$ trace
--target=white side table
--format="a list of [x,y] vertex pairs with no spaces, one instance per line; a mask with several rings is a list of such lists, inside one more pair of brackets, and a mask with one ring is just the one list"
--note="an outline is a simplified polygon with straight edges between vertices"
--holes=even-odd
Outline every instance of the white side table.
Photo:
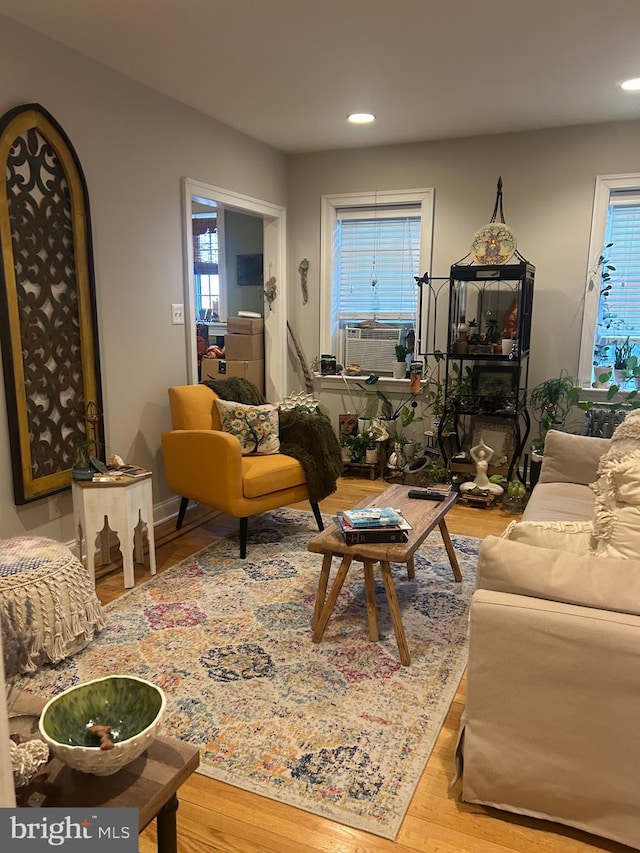
[[[133,558],[139,563],[144,563],[143,541],[141,537],[146,524],[149,550],[150,574],[155,576],[156,570],[153,518],[152,477],[150,473],[144,477],[128,478],[110,483],[94,483],[90,481],[72,480],[74,523],[80,559],[82,559],[82,548],[83,538],[86,545],[86,567],[95,583],[95,542],[97,534],[103,531],[106,518],[110,529],[118,535],[123,560],[124,586],[128,589],[135,584]],[[110,552],[107,530],[102,536],[101,548],[103,564],[110,561]]]

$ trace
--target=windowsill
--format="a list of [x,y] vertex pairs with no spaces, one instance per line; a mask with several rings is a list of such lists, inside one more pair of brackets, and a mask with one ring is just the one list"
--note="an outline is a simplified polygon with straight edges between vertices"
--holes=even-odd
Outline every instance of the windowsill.
[[609,386],[595,388],[588,386],[584,386],[580,387],[579,402],[592,402],[602,404],[607,404],[623,402],[629,393],[636,390],[635,383],[628,383],[621,388],[622,393],[618,393],[610,399],[608,398]]
[[[329,389],[351,383],[355,384],[360,383],[366,385],[366,380],[370,374],[365,374],[354,376],[350,376],[341,374],[333,375],[323,375],[316,372],[314,378],[319,379],[322,387]],[[409,387],[410,379],[395,379],[392,377],[380,376],[375,384],[368,386],[373,390],[377,387],[383,386],[391,390],[395,390],[402,392]]]

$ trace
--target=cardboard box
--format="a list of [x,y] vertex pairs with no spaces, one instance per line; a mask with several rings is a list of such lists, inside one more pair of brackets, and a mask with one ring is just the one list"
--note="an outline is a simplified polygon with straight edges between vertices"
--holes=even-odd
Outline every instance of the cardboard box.
[[264,318],[231,317],[227,319],[227,332],[232,334],[255,335],[264,334]]
[[227,376],[234,376],[244,378],[252,382],[257,387],[260,392],[264,394],[265,385],[264,370],[264,360],[234,360],[208,359],[204,358],[201,363],[201,379],[212,378],[224,378]]
[[255,335],[239,334],[225,334],[225,356],[227,360],[236,360],[247,361],[264,360],[264,334]]

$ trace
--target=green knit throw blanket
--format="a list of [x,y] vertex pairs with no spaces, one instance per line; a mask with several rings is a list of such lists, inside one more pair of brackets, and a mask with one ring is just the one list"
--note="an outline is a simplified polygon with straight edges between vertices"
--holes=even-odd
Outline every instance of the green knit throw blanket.
[[[305,472],[310,501],[317,502],[336,491],[338,478],[342,471],[343,466],[339,442],[328,418],[321,414],[291,411],[279,411],[279,424],[280,452],[299,461]],[[213,390],[221,399],[249,405],[262,405],[268,402],[254,384],[247,380],[239,377],[228,377],[221,379],[205,379],[202,383]]]

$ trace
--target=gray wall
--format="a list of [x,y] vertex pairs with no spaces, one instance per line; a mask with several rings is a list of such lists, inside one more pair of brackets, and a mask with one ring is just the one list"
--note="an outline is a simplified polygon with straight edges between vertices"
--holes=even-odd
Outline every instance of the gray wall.
[[252,311],[262,315],[264,311],[263,287],[250,285],[237,286],[237,256],[244,254],[262,254],[264,245],[263,234],[263,222],[262,218],[249,215],[230,210],[224,212],[225,255],[227,282],[228,316],[234,317],[239,310]]
[[[474,231],[491,219],[498,177],[503,177],[505,218],[515,232],[521,253],[536,265],[530,385],[558,374],[562,367],[575,376],[578,364],[584,291],[595,179],[598,174],[640,172],[640,121],[617,123],[367,149],[295,155],[288,159],[289,196],[288,219],[290,303],[289,316],[304,346],[308,361],[319,354],[319,262],[320,198],[321,194],[426,187],[435,187],[434,261],[429,271],[433,276],[447,276],[450,265],[467,254]],[[303,257],[309,258],[309,302],[303,306],[298,284],[297,266]],[[334,416],[344,407],[326,388],[321,396]],[[293,388],[302,383],[292,358],[291,365]]]
[[[0,115],[19,104],[40,102],[60,122],[76,149],[87,180],[92,219],[107,449],[154,470],[154,501],[158,505],[172,497],[164,481],[160,444],[160,433],[170,427],[166,387],[187,381],[185,328],[171,325],[170,303],[183,302],[181,180],[184,176],[278,204],[286,204],[286,158],[276,151],[4,18],[0,18]],[[41,533],[66,542],[73,538],[70,491],[60,498],[63,518],[50,522],[47,499],[22,507],[14,507],[6,408],[0,403],[0,536]]]

